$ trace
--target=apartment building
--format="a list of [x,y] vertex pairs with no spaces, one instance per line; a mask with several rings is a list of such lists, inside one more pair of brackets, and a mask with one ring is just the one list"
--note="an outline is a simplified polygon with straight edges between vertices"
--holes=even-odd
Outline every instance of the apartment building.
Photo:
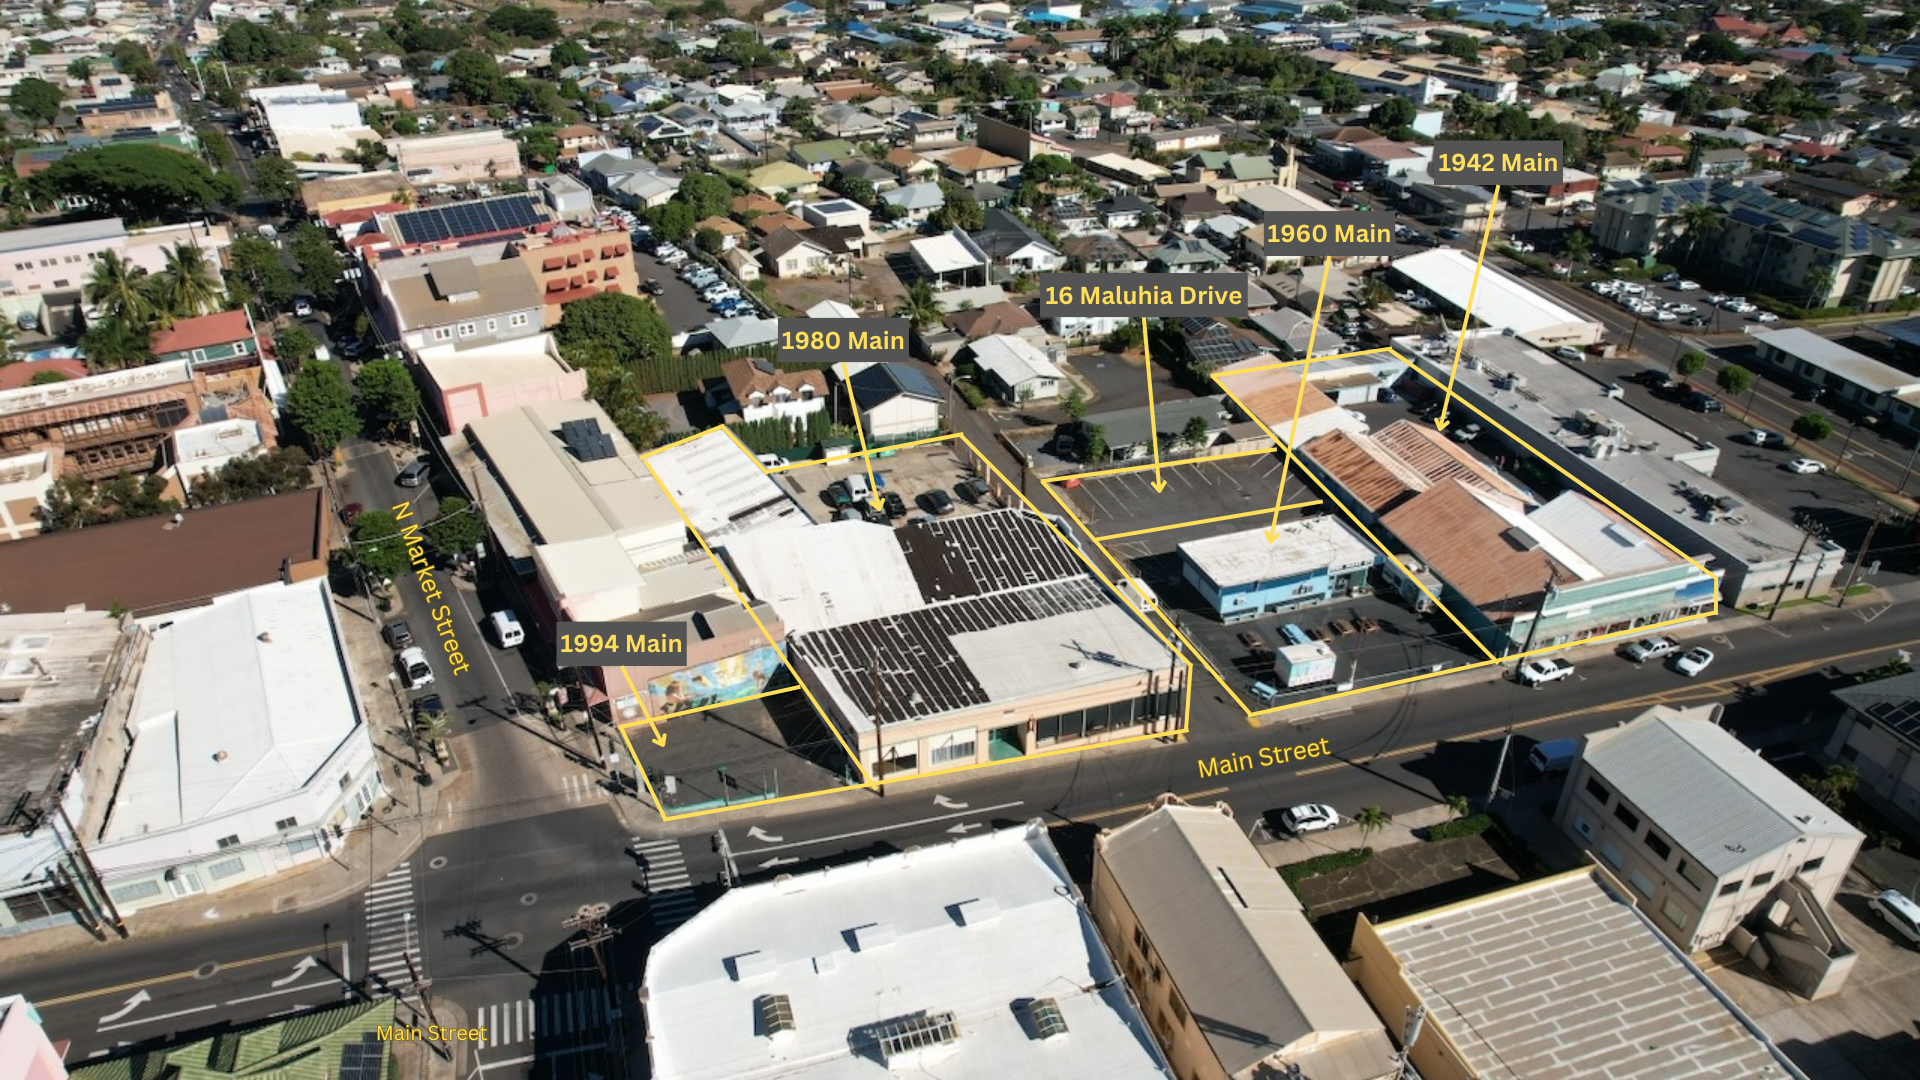
[[461,349],[539,335],[545,324],[545,302],[528,265],[520,259],[492,259],[449,252],[431,256],[382,262],[375,267],[373,277],[379,307],[375,317],[383,324],[383,336],[414,350],[449,344]]
[[76,118],[87,135],[97,138],[107,138],[119,133],[145,130],[158,131],[178,130],[183,126],[166,91],[160,91],[151,96],[133,97],[77,105],[75,109]]
[[557,325],[567,304],[605,292],[639,295],[639,278],[629,235],[617,226],[563,225],[510,242],[506,252],[515,255],[533,279],[540,296],[545,328]]
[[1436,54],[1422,54],[1403,58],[1400,62],[1405,69],[1441,80],[1449,87],[1468,94],[1485,103],[1496,105],[1510,105],[1518,102],[1518,77],[1499,70],[1466,63]]

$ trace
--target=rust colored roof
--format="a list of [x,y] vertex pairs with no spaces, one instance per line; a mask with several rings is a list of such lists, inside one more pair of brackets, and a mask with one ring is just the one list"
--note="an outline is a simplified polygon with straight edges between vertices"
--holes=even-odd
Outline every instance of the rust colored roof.
[[41,535],[0,545],[0,581],[7,581],[6,600],[16,612],[57,612],[76,605],[103,612],[116,604],[142,615],[199,606],[218,596],[282,579],[283,561],[297,566],[325,559],[328,554],[328,509],[323,490],[318,487],[221,506],[187,510],[179,527],[167,517],[145,518]]
[[811,230],[813,225],[794,215],[782,212],[763,215],[752,220],[750,227],[753,231],[764,237],[784,229],[800,232]]
[[1513,539],[1508,522],[1458,479],[1437,484],[1381,517],[1384,525],[1425,564],[1490,619],[1504,621],[1537,608],[1550,577],[1563,581],[1578,580],[1573,572],[1540,549],[1523,547]]
[[827,386],[824,376],[817,370],[796,371],[779,369],[771,361],[742,358],[725,362],[722,367],[722,374],[736,401],[745,404],[753,393],[772,394],[776,388],[784,387],[797,397],[802,387],[810,387],[816,396],[825,397]]
[[1425,478],[1380,449],[1371,438],[1336,429],[1302,445],[1302,451],[1368,510],[1377,515],[1384,514],[1430,486]]
[[759,192],[734,198],[730,204],[730,213],[743,215],[751,213],[767,214],[784,212],[783,204],[774,199]]
[[[1526,502],[1523,494],[1444,434],[1430,425],[1403,419],[1372,435],[1374,443],[1433,485],[1454,479],[1483,491],[1502,496],[1518,504]],[[1454,419],[1454,423],[1465,423],[1463,419]]]
[[1004,168],[1019,165],[1018,161],[979,147],[965,147],[945,157],[945,164],[957,173],[970,173],[987,169]]
[[1230,390],[1246,411],[1272,429],[1284,433],[1295,413],[1295,404],[1299,403],[1298,414],[1303,417],[1340,406],[1309,382],[1302,392],[1300,376],[1296,368],[1283,368],[1243,373],[1226,370],[1215,376],[1222,386]]
[[245,310],[235,310],[200,317],[178,320],[169,328],[155,332],[150,343],[150,349],[156,356],[225,344],[253,338],[253,332]]
[[46,372],[57,372],[72,380],[86,377],[89,373],[85,361],[77,359],[56,359],[40,361],[15,363],[0,368],[0,391],[28,386],[34,376]]
[[1025,309],[1011,302],[1003,301],[975,309],[956,312],[945,317],[945,325],[968,339],[1000,334],[1014,334],[1026,329],[1036,329],[1040,325]]

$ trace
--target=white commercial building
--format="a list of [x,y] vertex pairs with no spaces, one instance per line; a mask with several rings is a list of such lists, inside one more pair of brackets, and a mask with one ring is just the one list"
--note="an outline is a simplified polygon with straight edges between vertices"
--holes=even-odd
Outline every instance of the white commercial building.
[[1830,391],[1839,401],[1870,414],[1885,416],[1908,430],[1920,429],[1920,378],[1810,331],[1798,327],[1752,334],[1756,354],[1812,388]]
[[1455,317],[1468,308],[1471,296],[1472,317],[1481,324],[1543,347],[1594,344],[1602,339],[1603,325],[1554,301],[1494,266],[1479,267],[1474,257],[1465,251],[1442,247],[1398,259],[1391,264],[1394,271],[1412,285],[1448,306]]
[[338,158],[350,153],[361,139],[379,144],[381,135],[365,124],[359,106],[345,90],[322,90],[316,83],[250,89],[247,94],[265,123],[277,152],[289,158],[296,154],[307,154],[316,157]]
[[1169,1080],[1169,1073],[1044,826],[1036,821],[998,832],[731,890],[650,950],[642,995],[653,1075],[660,1080],[837,1080],[865,1075],[935,1077],[941,1080]]
[[354,671],[347,657],[327,583],[322,577],[291,585],[272,584],[225,596],[148,631],[143,659],[107,707],[89,765],[76,782],[86,805],[75,821],[110,895],[122,912],[243,884],[325,856],[343,833],[361,820],[384,791],[358,686],[370,673]]

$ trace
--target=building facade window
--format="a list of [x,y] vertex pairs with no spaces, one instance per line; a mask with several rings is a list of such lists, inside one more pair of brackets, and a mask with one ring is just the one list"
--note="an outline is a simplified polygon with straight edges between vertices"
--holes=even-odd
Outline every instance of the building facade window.
[[1586,794],[1604,807],[1610,799],[1610,793],[1608,789],[1593,777],[1589,776],[1586,781],[1584,790]]
[[1691,886],[1697,890],[1706,890],[1709,886],[1709,881],[1698,867],[1683,857],[1679,864],[1677,873]]
[[[949,736],[942,745],[937,745],[932,748],[929,755],[931,764],[936,766],[958,761],[972,762],[976,756],[976,747],[975,736],[970,733],[963,736],[959,735]],[[960,742],[961,737],[966,741]]]
[[1657,884],[1651,875],[1636,867],[1629,873],[1629,881],[1633,888],[1642,895],[1651,899],[1656,891]]
[[1613,816],[1629,830],[1637,832],[1640,822],[1638,816],[1624,804],[1620,804],[1614,807]]
[[1663,862],[1671,856],[1672,850],[1667,841],[1656,833],[1650,830],[1645,837],[1645,843],[1649,850]]
[[1824,857],[1817,857],[1806,861],[1801,866],[1799,872],[1802,875],[1810,875],[1819,869],[1824,864]]
[[240,842],[240,838],[236,834],[220,838],[217,842],[217,847],[221,849],[238,846]]
[[1686,912],[1677,901],[1670,899],[1661,906],[1661,916],[1677,929],[1684,929]]
[[1755,875],[1751,881],[1751,885],[1755,887],[1761,887],[1770,884],[1774,877],[1773,871],[1766,871]]
[[277,831],[285,831],[296,827],[298,820],[294,817],[287,817],[277,821],[275,827]]
[[1739,892],[1741,887],[1741,883],[1737,881],[1731,881],[1721,886],[1718,895],[1722,897],[1730,896]]
[[245,868],[244,859],[237,857],[212,864],[208,867],[208,874],[215,880],[221,880],[241,873]]

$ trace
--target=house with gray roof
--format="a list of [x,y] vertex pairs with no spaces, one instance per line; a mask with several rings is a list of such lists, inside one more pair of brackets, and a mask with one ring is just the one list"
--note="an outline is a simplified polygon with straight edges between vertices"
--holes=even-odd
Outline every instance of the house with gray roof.
[[1827,745],[1826,758],[1854,768],[1859,778],[1860,789],[1879,798],[1887,809],[1904,816],[1910,827],[1920,828],[1920,672],[1912,672],[1849,686],[1832,692],[1834,699],[1846,709]]
[[1585,736],[1560,797],[1554,820],[1560,829],[1630,887],[1636,903],[1659,929],[1689,953],[1720,946],[1755,914],[1782,900],[1811,907],[1805,918],[1821,922],[1865,838],[1859,830],[1718,725],[1719,706],[1684,708],[1657,706],[1629,722]]
[[1176,1076],[1215,1080],[1262,1080],[1295,1076],[1315,1080],[1382,1080],[1400,1075],[1392,1042],[1380,1021],[1311,926],[1300,902],[1223,809],[1187,806],[1175,800],[1097,839],[1091,903],[1095,925],[1127,978]]

